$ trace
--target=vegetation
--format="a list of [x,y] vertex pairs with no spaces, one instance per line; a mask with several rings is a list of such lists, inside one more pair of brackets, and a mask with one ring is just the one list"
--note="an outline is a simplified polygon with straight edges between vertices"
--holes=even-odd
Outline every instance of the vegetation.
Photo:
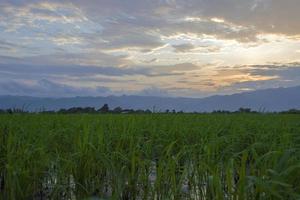
[[60,114],[28,114],[0,115],[0,199],[85,199],[93,196],[102,199],[255,199],[300,199],[300,115],[268,114],[264,115],[241,113],[238,114],[135,114],[107,114],[103,115],[81,114],[64,115]]
[[[185,112],[181,111],[171,110],[167,109],[164,111],[160,110],[156,112],[155,107],[154,107],[152,111],[148,109],[144,110],[140,109],[136,110],[132,109],[124,109],[119,106],[114,108],[115,109],[110,109],[109,105],[108,104],[104,104],[101,108],[97,109],[93,107],[73,107],[66,109],[60,109],[56,111],[52,110],[49,111],[42,109],[39,111],[32,112],[34,113],[53,114],[57,113],[62,114],[79,114],[83,113],[90,114],[105,114],[109,113],[118,114],[142,114],[159,113],[163,113],[170,114],[168,113],[177,114],[182,114]],[[276,112],[265,112],[264,110],[256,111],[250,109],[252,108],[240,108],[236,111],[220,110],[215,110],[211,113],[217,114],[221,114],[250,113],[255,113],[253,114],[260,113],[271,113],[276,114],[274,113],[289,114],[300,114],[300,110],[295,109],[291,109],[286,111]],[[24,106],[21,108],[12,108],[4,110],[0,109],[0,114],[30,113],[26,109],[25,111]],[[199,113],[200,114],[204,114],[207,112],[192,112],[195,114]]]

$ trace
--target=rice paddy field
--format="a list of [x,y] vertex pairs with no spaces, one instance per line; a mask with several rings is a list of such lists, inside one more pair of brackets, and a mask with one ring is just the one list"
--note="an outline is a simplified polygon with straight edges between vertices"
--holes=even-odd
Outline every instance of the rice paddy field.
[[70,115],[48,114],[15,114],[11,115],[0,115],[0,199],[8,200],[37,199],[130,199],[134,200],[145,199],[169,200],[174,199],[193,199],[197,200],[208,199],[240,200],[247,199],[300,199],[300,115],[266,114],[134,114],[78,114]]

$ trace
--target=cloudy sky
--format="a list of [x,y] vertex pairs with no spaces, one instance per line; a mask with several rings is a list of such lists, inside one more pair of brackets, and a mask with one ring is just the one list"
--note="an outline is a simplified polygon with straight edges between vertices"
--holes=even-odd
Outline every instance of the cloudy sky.
[[100,96],[130,94],[161,96],[174,96],[201,97],[216,94],[227,94],[274,87],[286,87],[300,85],[300,0],[294,0],[62,0],[58,1],[20,0],[0,0],[0,95],[61,96]]

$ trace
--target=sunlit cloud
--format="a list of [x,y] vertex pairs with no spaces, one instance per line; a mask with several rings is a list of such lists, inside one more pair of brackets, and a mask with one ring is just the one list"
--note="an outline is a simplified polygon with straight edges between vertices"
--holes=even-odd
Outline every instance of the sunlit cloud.
[[[235,0],[221,1],[188,0],[184,2],[155,0],[151,1],[139,1],[133,0],[123,1],[115,0],[85,1],[81,0],[45,1],[15,1],[3,0],[0,4],[0,75],[3,83],[10,82],[16,85],[23,82],[27,84],[28,88],[43,89],[39,86],[41,80],[67,87],[76,94],[75,89],[86,89],[89,94],[97,95],[97,88],[106,87],[109,94],[150,94],[178,96],[205,96],[213,94],[224,94],[278,86],[291,86],[300,84],[298,76],[292,76],[291,73],[298,73],[299,65],[290,64],[299,62],[300,44],[299,6],[300,2],[295,0],[268,0],[264,1],[250,0],[242,0],[237,3]],[[270,65],[276,67],[275,71],[270,69]],[[26,66],[27,71],[21,67]]]
[[226,21],[224,19],[218,18],[211,18],[211,21],[218,23],[223,23]]

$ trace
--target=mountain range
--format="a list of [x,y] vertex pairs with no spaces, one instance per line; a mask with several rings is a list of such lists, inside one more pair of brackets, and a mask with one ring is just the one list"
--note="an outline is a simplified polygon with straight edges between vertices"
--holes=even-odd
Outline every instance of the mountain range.
[[17,108],[21,108],[28,111],[53,110],[58,110],[62,108],[81,107],[92,107],[99,108],[106,103],[112,108],[119,106],[126,109],[148,109],[158,111],[163,111],[167,109],[172,110],[188,112],[210,112],[216,110],[222,110],[235,111],[242,107],[258,111],[280,111],[292,109],[300,109],[300,86],[295,87],[267,89],[228,95],[217,95],[204,98],[165,97],[133,96],[129,96],[125,95],[121,96],[93,97],[66,97],[62,98],[42,97],[20,96],[0,96],[0,109]]

